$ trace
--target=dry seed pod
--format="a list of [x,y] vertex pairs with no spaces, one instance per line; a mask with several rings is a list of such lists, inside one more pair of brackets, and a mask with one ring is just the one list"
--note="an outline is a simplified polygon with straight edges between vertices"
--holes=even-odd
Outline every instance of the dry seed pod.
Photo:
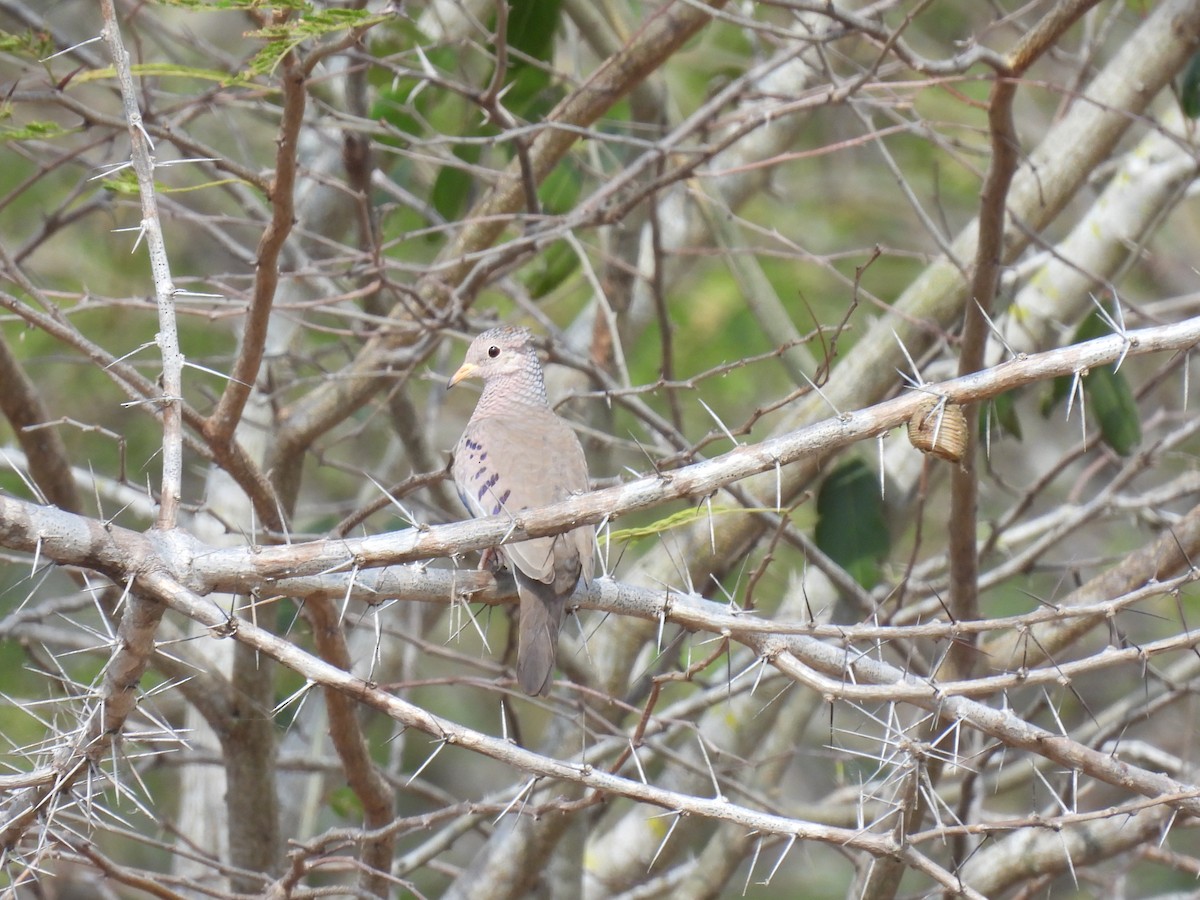
[[931,453],[950,462],[960,462],[964,456],[968,440],[968,426],[961,407],[955,403],[932,399],[916,410],[908,422],[908,437],[913,446],[925,453]]

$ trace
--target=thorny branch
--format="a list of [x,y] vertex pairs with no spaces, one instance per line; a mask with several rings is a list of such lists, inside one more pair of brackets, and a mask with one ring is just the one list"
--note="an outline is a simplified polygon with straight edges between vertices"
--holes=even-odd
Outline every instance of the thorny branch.
[[[12,741],[0,787],[7,884],[84,878],[163,895],[464,895],[472,884],[559,896],[710,895],[756,884],[841,897],[856,865],[864,895],[1002,896],[1056,891],[1070,878],[1099,891],[1154,870],[1189,890],[1197,797],[1190,726],[1200,674],[1194,604],[1200,513],[1190,362],[1199,331],[1189,244],[1195,136],[1168,91],[1196,50],[1200,16],[1191,0],[968,4],[948,19],[929,1],[668,3],[640,22],[613,5],[496,3],[380,4],[196,11],[114,1],[107,7],[0,0],[7,181],[0,187],[3,414],[15,434],[1,450],[0,553],[11,565],[0,632],[7,661],[0,729]],[[442,478],[471,399],[441,392],[464,336],[498,320],[535,324],[557,408],[581,430],[598,490],[518,516],[466,522]],[[514,584],[502,571],[467,569],[464,553],[586,522],[598,523],[603,574],[572,597],[553,694],[533,702],[515,693],[506,665]],[[930,394],[990,411],[974,471],[926,460],[893,433]],[[1066,347],[1098,285],[1113,337]],[[154,231],[171,251],[172,274],[156,260],[154,297],[129,245]],[[830,540],[862,522],[889,538],[858,560]],[[224,771],[232,800],[207,806],[213,830],[174,811],[200,809],[214,767]],[[172,330],[189,375],[174,386],[144,350],[173,343]],[[134,59],[107,68],[100,27],[128,43]],[[837,496],[829,473],[854,469],[860,493]],[[1092,374],[1129,385],[1127,397],[1097,397]]]

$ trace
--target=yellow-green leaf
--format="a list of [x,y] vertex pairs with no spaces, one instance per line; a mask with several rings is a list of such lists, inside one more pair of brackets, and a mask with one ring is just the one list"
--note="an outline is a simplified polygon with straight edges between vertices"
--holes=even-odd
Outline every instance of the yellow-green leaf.
[[737,514],[772,513],[780,511],[769,508],[752,508],[712,506],[705,504],[676,512],[645,526],[610,531],[600,537],[603,543],[633,541],[657,535],[673,529],[686,526],[711,517]]

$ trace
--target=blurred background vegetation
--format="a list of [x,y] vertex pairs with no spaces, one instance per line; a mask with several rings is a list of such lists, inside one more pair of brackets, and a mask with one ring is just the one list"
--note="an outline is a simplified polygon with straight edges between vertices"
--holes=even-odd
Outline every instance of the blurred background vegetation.
[[[1145,325],[1184,325],[1196,312],[1196,16],[1184,2],[604,2],[570,0],[433,0],[419,3],[159,0],[115,3],[155,164],[155,199],[170,263],[190,423],[180,527],[212,546],[269,545],[456,521],[464,516],[442,472],[476,397],[443,389],[472,335],[498,321],[531,325],[540,338],[553,397],[580,430],[598,486],[670,470],[955,376],[975,257],[974,233],[994,140],[988,115],[1004,54],[1033,43],[1037,60],[1019,73],[1012,115],[1021,166],[1008,214],[987,364]],[[530,796],[541,816],[513,825],[527,773],[357,710],[393,818],[388,879],[361,861],[372,821],[305,671],[264,664],[248,715],[269,723],[272,739],[236,747],[185,672],[229,673],[232,650],[169,616],[137,715],[91,789],[64,789],[41,822],[4,846],[4,890],[19,896],[319,895],[888,897],[940,894],[929,873],[829,841],[799,841],[653,808],[616,797],[577,806],[578,786],[541,782]],[[1138,840],[1088,833],[1086,813],[1139,798],[973,730],[942,743],[945,724],[906,703],[821,697],[713,634],[658,627],[597,601],[564,627],[563,678],[545,704],[513,694],[505,607],[408,601],[344,605],[339,615],[360,675],[445,718],[564,760],[613,735],[640,741],[645,777],[685,796],[712,796],[715,778],[734,803],[803,821],[890,835],[902,812],[923,853],[986,897],[1156,896],[1191,890],[1200,864],[1190,822],[1162,800],[1128,816],[1159,816]],[[975,519],[951,518],[951,464],[915,452],[899,430],[718,491],[620,517],[603,573],[628,586],[693,593],[773,621],[902,626],[930,620],[1032,615],[1154,546],[1192,513],[1198,491],[1187,354],[1155,354],[1094,372],[1081,402],[1072,379],[1029,385],[966,411],[982,428]],[[96,3],[0,0],[0,330],[71,470],[78,514],[142,532],[154,524],[164,430],[155,405],[119,372],[159,379],[158,318],[126,122]],[[923,677],[966,680],[1072,660],[1094,661],[1056,687],[997,690],[975,698],[1099,750],[1124,741],[1149,770],[1194,778],[1194,591],[1182,582],[1031,658],[1024,624],[982,636],[955,677],[939,669],[955,637],[829,640]],[[100,689],[121,604],[101,597],[101,575],[13,545],[5,551],[0,720],[5,766],[16,774],[50,764]],[[234,479],[204,430],[247,343],[246,315],[258,294],[269,307],[264,356],[235,436],[264,483]],[[28,427],[0,431],[0,491],[36,503],[48,489],[30,474]],[[286,596],[256,610],[257,621],[316,655],[313,597]],[[976,534],[981,572],[974,610],[953,605],[949,536]],[[279,810],[264,850],[230,842],[230,820],[251,803]],[[1099,654],[1163,638],[1179,642],[1151,665],[1107,668]],[[278,769],[273,783],[242,783],[232,754],[260,755]],[[1119,120],[1111,140],[1066,127],[1081,108]],[[285,192],[276,287],[261,253]],[[1147,87],[1135,101],[1108,85],[1124,71]],[[1152,568],[1107,600],[1178,570]],[[1042,46],[1034,38],[1059,16],[1071,23]],[[430,568],[471,570],[473,553]],[[224,679],[233,706],[245,687]]]

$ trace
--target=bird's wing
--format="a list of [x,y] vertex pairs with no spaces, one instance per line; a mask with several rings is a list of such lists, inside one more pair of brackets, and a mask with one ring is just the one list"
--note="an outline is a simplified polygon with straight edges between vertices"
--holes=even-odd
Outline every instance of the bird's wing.
[[[465,506],[475,517],[507,513],[515,515],[518,511],[559,501],[588,488],[586,461],[578,440],[571,428],[550,410],[532,406],[525,415],[491,415],[471,418],[456,451],[453,467],[454,480]],[[590,581],[595,531],[587,526],[564,535],[537,538],[501,547],[505,557],[527,577],[554,586],[556,593],[563,595],[571,592],[582,571]]]

